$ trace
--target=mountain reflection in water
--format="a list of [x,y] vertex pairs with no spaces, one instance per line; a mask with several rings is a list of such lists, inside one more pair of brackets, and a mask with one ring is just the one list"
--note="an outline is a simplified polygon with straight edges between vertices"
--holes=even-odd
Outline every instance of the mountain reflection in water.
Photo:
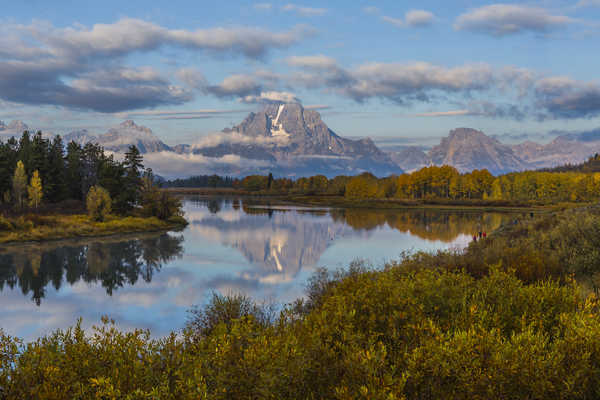
[[[368,239],[372,231],[385,228],[401,232],[424,240],[441,242],[450,247],[464,247],[478,231],[492,231],[509,219],[509,214],[468,211],[445,210],[424,208],[420,209],[383,210],[375,209],[319,209],[300,207],[253,205],[242,200],[196,198],[191,203],[197,208],[208,212],[190,213],[191,229],[207,239],[237,249],[251,265],[252,269],[243,274],[247,278],[260,276],[262,280],[290,280],[304,267],[316,265],[324,252],[340,238],[353,236]],[[371,255],[365,254],[365,259]]]
[[316,267],[338,268],[346,266],[358,257],[380,265],[382,261],[396,258],[405,250],[432,250],[466,246],[473,234],[480,230],[490,232],[516,215],[473,211],[422,209],[381,210],[316,208],[258,204],[245,199],[188,197],[183,202],[189,225],[180,233],[151,233],[37,243],[3,245],[0,249],[0,328],[11,334],[27,338],[34,338],[55,329],[71,325],[83,316],[85,328],[98,321],[101,315],[109,314],[125,329],[144,327],[158,337],[183,326],[190,306],[206,301],[211,291],[244,293],[260,301],[267,299],[279,304],[292,301],[302,295],[304,285]]

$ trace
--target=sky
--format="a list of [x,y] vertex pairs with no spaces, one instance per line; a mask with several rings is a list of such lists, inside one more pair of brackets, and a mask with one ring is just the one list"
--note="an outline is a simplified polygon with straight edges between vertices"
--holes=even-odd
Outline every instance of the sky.
[[206,136],[240,122],[249,113],[272,101],[293,101],[317,109],[332,130],[344,137],[371,137],[381,144],[433,144],[455,127],[473,127],[508,143],[532,139],[546,142],[559,132],[584,131],[600,127],[600,0],[510,2],[500,3],[467,0],[286,2],[250,1],[119,1],[26,0],[4,3],[0,26],[0,121],[23,120],[32,128],[62,134],[84,128],[98,134],[128,118],[151,128],[166,144],[196,143]]

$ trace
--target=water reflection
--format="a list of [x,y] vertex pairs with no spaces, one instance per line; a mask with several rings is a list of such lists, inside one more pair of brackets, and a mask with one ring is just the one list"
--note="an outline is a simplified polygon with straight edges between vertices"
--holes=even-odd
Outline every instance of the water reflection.
[[73,324],[79,316],[84,318],[84,328],[98,322],[101,315],[107,314],[116,319],[122,329],[148,328],[158,337],[183,326],[190,306],[204,302],[211,291],[243,292],[258,300],[271,299],[278,303],[290,302],[301,296],[307,279],[316,266],[342,267],[358,257],[370,260],[378,266],[382,260],[397,258],[404,249],[431,250],[466,245],[476,230],[491,231],[515,215],[506,214],[433,209],[379,210],[292,207],[279,204],[258,204],[247,199],[188,197],[183,202],[190,225],[180,233],[157,233],[94,239],[58,241],[49,243],[2,246],[0,250],[0,327],[8,333],[29,339]]
[[[440,242],[448,246],[464,247],[477,231],[492,231],[509,219],[509,214],[470,211],[444,210],[427,208],[421,209],[384,210],[311,208],[256,204],[254,200],[244,200],[196,198],[190,201],[191,209],[188,213],[192,230],[204,238],[235,249],[241,253],[252,267],[237,275],[249,280],[280,282],[292,280],[304,266],[315,266],[329,247],[336,244],[340,238],[359,237],[369,241],[374,231],[389,230],[396,231],[430,242]],[[365,259],[373,254],[364,254]]]
[[113,291],[126,285],[134,285],[140,278],[149,283],[154,274],[160,270],[162,265],[181,255],[182,249],[183,235],[174,236],[164,233],[162,234],[145,234],[127,239],[116,237],[87,240],[77,240],[7,246],[0,251],[0,291],[6,286],[10,288],[19,287],[24,295],[31,295],[32,300],[39,306],[45,295],[47,286],[51,285],[58,291],[65,282],[72,285],[79,281],[90,283],[100,282],[108,295],[112,295]]

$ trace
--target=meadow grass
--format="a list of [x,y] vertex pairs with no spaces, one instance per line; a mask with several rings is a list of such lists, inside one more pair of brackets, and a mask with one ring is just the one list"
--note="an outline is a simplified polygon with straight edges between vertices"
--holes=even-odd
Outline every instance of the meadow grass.
[[183,217],[174,217],[167,220],[161,220],[155,217],[141,217],[129,216],[123,217],[111,215],[103,222],[95,222],[86,214],[66,215],[38,215],[30,214],[14,218],[0,217],[0,243],[53,240],[57,239],[111,235],[125,233],[167,230],[187,225],[187,223]]

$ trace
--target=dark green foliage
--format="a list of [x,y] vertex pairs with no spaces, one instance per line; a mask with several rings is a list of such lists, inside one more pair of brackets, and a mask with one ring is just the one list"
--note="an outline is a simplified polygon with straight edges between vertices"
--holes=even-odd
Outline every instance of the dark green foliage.
[[167,181],[162,184],[163,187],[194,188],[203,188],[207,187],[216,188],[229,188],[234,186],[234,179],[227,176],[223,177],[216,175],[202,175],[198,176],[194,176],[184,179],[179,179],[171,180]]
[[[15,202],[14,196],[11,196],[13,174],[18,160],[23,162],[28,182],[34,171],[38,170],[42,181],[44,202],[53,204],[71,200],[84,201],[91,187],[100,186],[107,190],[112,200],[112,210],[121,215],[136,213],[139,208],[152,208],[151,212],[142,212],[148,216],[155,216],[165,220],[175,216],[181,216],[181,203],[170,195],[153,190],[155,195],[142,199],[142,174],[144,173],[143,158],[135,146],[130,147],[123,162],[115,161],[113,156],[107,156],[100,145],[89,143],[82,147],[74,142],[69,143],[65,154],[63,141],[60,136],[54,137],[52,141],[43,138],[41,131],[33,136],[25,131],[18,142],[12,138],[6,143],[0,142],[0,202]],[[155,204],[149,205],[150,200]]]
[[65,176],[67,187],[68,197],[73,199],[82,200],[83,198],[83,169],[82,167],[83,151],[80,145],[72,141],[67,146],[67,152],[65,162]]

